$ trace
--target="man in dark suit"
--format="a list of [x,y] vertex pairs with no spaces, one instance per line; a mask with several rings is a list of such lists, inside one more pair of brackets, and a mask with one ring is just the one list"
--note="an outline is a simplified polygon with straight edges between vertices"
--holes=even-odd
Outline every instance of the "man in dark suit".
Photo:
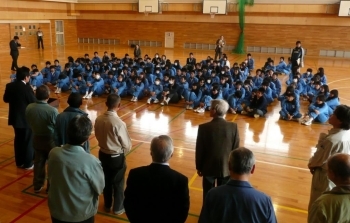
[[11,70],[15,70],[19,68],[18,67],[17,61],[19,56],[19,52],[18,47],[22,46],[21,45],[19,42],[19,38],[18,36],[14,36],[14,39],[10,41],[9,46],[10,44],[10,54],[12,58],[12,61]]
[[216,186],[219,186],[226,183],[229,178],[229,171],[227,163],[228,158],[231,151],[239,147],[239,134],[236,123],[228,122],[224,118],[229,108],[229,106],[227,102],[223,100],[211,100],[210,116],[214,119],[210,122],[199,125],[196,143],[196,150],[195,154],[197,174],[203,178],[202,182],[203,190],[203,204],[207,193],[210,189]]
[[14,143],[15,160],[18,167],[22,167],[30,170],[33,166],[33,157],[32,136],[32,132],[26,120],[25,116],[25,112],[27,105],[36,101],[32,88],[27,84],[30,79],[30,69],[26,67],[22,67],[17,69],[16,76],[16,81],[11,83],[7,83],[3,98],[4,102],[9,103],[9,107],[8,124],[13,126],[15,134]]
[[168,162],[173,153],[173,143],[171,138],[166,135],[161,135],[152,139],[151,146],[152,165],[141,167],[130,170],[127,182],[125,193],[124,207],[128,218],[131,223],[143,223],[147,222],[158,223],[184,223],[187,218],[189,207],[189,196],[188,181],[187,177],[170,168]]

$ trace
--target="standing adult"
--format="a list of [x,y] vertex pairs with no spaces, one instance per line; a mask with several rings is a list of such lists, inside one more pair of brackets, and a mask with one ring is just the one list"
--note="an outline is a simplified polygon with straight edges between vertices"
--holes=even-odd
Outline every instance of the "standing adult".
[[[43,188],[45,182],[46,176],[46,171],[45,165],[48,158],[48,155],[51,149],[55,147],[54,136],[54,132],[56,120],[58,113],[57,109],[51,106],[47,102],[50,95],[50,90],[46,85],[42,85],[36,89],[36,102],[28,105],[25,113],[27,121],[33,132],[33,146],[35,151],[34,162],[34,173],[33,184],[35,193],[39,193]],[[47,186],[47,191],[49,188],[49,183]]]
[[16,74],[16,79],[14,82],[6,84],[5,92],[3,96],[3,101],[9,104],[8,125],[12,125],[14,129],[14,150],[16,166],[22,168],[29,169],[33,168],[33,159],[34,151],[32,145],[32,132],[26,120],[25,115],[25,111],[27,106],[32,103],[36,101],[33,90],[28,83],[30,79],[30,69],[26,67],[22,67],[17,69]]
[[296,42],[296,46],[292,51],[291,56],[292,68],[297,67],[303,67],[304,65],[304,59],[305,51],[303,47],[302,49],[301,42],[302,41],[298,41]]
[[212,188],[226,183],[229,178],[229,169],[227,163],[228,158],[231,151],[239,147],[239,133],[236,123],[226,121],[224,118],[229,108],[228,103],[224,100],[211,100],[210,115],[213,118],[211,122],[199,125],[196,143],[196,150],[195,155],[197,172],[199,176],[203,177],[202,181],[203,191],[203,202],[204,202],[207,192]]
[[308,167],[312,175],[311,194],[310,192],[309,210],[316,199],[321,196],[323,192],[331,190],[335,186],[333,182],[328,179],[327,174],[327,161],[329,157],[336,153],[350,153],[350,107],[345,105],[340,105],[335,108],[333,115],[327,120],[333,127],[328,134],[321,133],[318,143],[316,146],[317,149],[313,156],[309,159]]
[[137,44],[136,43],[134,50],[134,58],[141,58],[141,50],[139,45]]
[[19,55],[19,51],[18,48],[22,46],[21,45],[19,42],[19,38],[18,36],[14,36],[13,40],[11,40],[9,44],[10,46],[10,54],[12,58],[12,61],[11,70],[15,70],[18,69],[18,65],[17,63]]
[[230,181],[225,185],[210,190],[202,209],[199,219],[199,223],[226,223],[228,222],[243,223],[249,222],[254,223],[266,222],[264,223],[277,223],[273,205],[272,206],[271,198],[259,191],[253,188],[249,182],[251,176],[255,170],[255,160],[253,152],[246,148],[242,147],[231,151],[229,158]]
[[132,144],[127,129],[126,125],[120,118],[117,113],[119,109],[121,99],[119,95],[115,94],[110,94],[107,98],[106,104],[107,110],[105,113],[96,118],[95,125],[95,135],[98,141],[98,144],[100,148],[99,153],[99,158],[101,161],[104,173],[105,181],[105,187],[103,191],[105,212],[109,212],[113,206],[113,209],[114,214],[120,215],[125,212],[123,203],[124,197],[124,185],[126,168],[125,155],[130,151]]
[[53,223],[81,222],[90,223],[94,223],[94,217],[97,212],[99,196],[102,192],[104,187],[104,180],[103,171],[99,160],[94,156],[85,152],[81,147],[88,139],[91,134],[92,128],[92,124],[88,117],[83,115],[74,117],[68,124],[67,133],[67,144],[62,147],[56,147],[50,152],[48,162],[48,177],[51,187],[48,194],[48,203],[52,220]]
[[168,163],[173,154],[173,141],[168,135],[161,135],[152,139],[150,149],[150,153],[152,157],[152,165],[140,167],[130,170],[127,181],[127,186],[125,190],[125,198],[124,203],[127,217],[131,223],[139,223],[148,222],[161,223],[165,222],[170,223],[184,223],[187,219],[190,202],[189,196],[188,181],[187,177],[180,173],[171,169]]
[[[71,120],[75,117],[79,115],[86,116],[88,116],[88,114],[80,109],[80,107],[82,104],[82,96],[78,92],[76,93],[71,93],[68,98],[67,104],[68,102],[69,106],[64,111],[57,116],[56,121],[55,130],[55,134],[56,146],[61,146],[66,144],[68,139],[67,134],[67,128],[70,121]],[[90,153],[90,151],[89,140],[86,140],[82,146],[86,152]]]
[[330,191],[324,192],[313,204],[308,214],[308,223],[331,222],[350,222],[350,217],[348,209],[350,202],[350,154],[337,153],[330,157],[327,162],[328,170],[327,168],[328,177],[336,186]]
[[225,43],[224,36],[220,36],[220,38],[216,41],[215,56],[215,60],[220,60],[222,56],[223,50]]
[[40,48],[40,44],[41,46],[41,48],[44,49],[43,40],[43,32],[42,32],[40,27],[39,26],[37,33],[38,48],[39,50]]

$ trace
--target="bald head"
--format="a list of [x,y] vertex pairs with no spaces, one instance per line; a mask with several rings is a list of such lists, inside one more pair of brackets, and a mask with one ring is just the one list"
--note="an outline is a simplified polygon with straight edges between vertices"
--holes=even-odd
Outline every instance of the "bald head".
[[173,141],[170,136],[164,135],[160,135],[160,136],[153,138],[151,144],[151,154],[153,162],[162,163],[166,163],[171,157],[173,153]]
[[341,184],[349,184],[350,182],[350,155],[342,153],[338,153],[333,155],[329,158],[327,162],[328,168],[328,175],[329,179],[335,183],[336,185]]

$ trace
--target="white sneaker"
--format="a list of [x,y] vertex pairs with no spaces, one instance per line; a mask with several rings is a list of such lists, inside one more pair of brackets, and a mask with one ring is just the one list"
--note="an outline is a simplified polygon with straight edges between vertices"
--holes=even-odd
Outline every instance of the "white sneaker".
[[36,91],[37,87],[35,86],[33,86],[33,91]]
[[58,89],[57,87],[54,93],[57,94],[58,93]]
[[57,90],[57,94],[60,94],[61,92],[61,88],[58,88]]
[[155,99],[153,103],[155,104],[159,103],[159,100],[157,99]]
[[160,104],[163,106],[164,106],[164,102],[163,100]]
[[258,114],[254,114],[254,118],[259,118],[261,116]]
[[168,98],[164,101],[167,105],[169,103],[170,99],[171,98]]
[[134,101],[135,97],[133,96],[130,101]]
[[147,101],[147,104],[151,104],[151,99],[150,97]]
[[309,119],[309,120],[301,124],[307,125],[305,126],[310,126],[312,123],[312,119]]
[[193,110],[193,107],[189,105],[185,108],[188,110]]
[[204,113],[205,111],[205,109],[204,108],[201,108],[197,109],[197,112],[200,113]]
[[133,101],[133,102],[137,102],[138,100],[138,98],[136,96]]
[[86,99],[91,99],[92,97],[93,92],[90,92],[86,97]]
[[247,112],[246,111],[242,111],[241,114],[243,115],[247,115]]
[[82,97],[83,99],[87,98],[88,94],[88,90],[85,95]]

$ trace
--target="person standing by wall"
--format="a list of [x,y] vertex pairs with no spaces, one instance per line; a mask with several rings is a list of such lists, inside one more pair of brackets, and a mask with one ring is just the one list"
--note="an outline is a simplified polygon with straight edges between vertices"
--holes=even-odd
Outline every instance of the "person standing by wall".
[[305,51],[303,47],[302,49],[301,42],[302,41],[298,41],[296,42],[296,46],[292,51],[291,56],[292,68],[298,67],[304,67],[304,59]]
[[25,111],[27,106],[32,103],[36,101],[33,90],[28,83],[30,79],[30,72],[29,68],[25,67],[17,68],[16,75],[16,79],[13,83],[8,83],[6,86],[5,92],[3,96],[3,100],[5,103],[9,103],[8,124],[13,126],[15,136],[14,141],[14,146],[15,160],[17,167],[22,168],[29,169],[33,169],[33,159],[34,151],[32,145],[32,132],[25,118]]
[[18,48],[22,46],[21,45],[19,42],[19,38],[18,36],[14,36],[13,40],[11,40],[9,44],[10,46],[10,54],[12,58],[12,61],[11,70],[16,70],[18,69],[18,65],[17,63],[19,55],[19,51]]
[[[224,36],[220,36],[220,38],[216,41],[215,56],[215,60],[220,60],[222,56],[224,45],[225,45]],[[219,59],[218,57],[219,55]]]
[[40,48],[40,44],[41,46],[41,48],[44,49],[43,40],[43,32],[42,32],[40,27],[39,26],[37,33],[38,48],[39,50]]
[[228,158],[231,151],[239,147],[239,142],[240,142],[238,129],[236,123],[226,121],[224,118],[229,108],[228,104],[225,100],[219,99],[221,100],[211,100],[210,115],[213,118],[211,122],[199,125],[196,143],[196,149],[195,154],[197,174],[203,178],[202,182],[203,190],[203,204],[207,193],[210,189],[216,186],[219,186],[226,183],[229,178],[229,169],[227,163]]
[[95,125],[95,135],[100,148],[99,153],[99,158],[101,161],[104,173],[105,181],[105,187],[103,191],[104,201],[104,207],[106,212],[109,212],[113,206],[113,214],[120,215],[125,212],[123,203],[124,197],[124,186],[126,167],[125,155],[130,151],[132,146],[130,137],[128,133],[126,125],[120,118],[116,112],[119,110],[121,97],[116,94],[110,94],[107,98],[106,105],[108,110],[103,114],[96,118]]

